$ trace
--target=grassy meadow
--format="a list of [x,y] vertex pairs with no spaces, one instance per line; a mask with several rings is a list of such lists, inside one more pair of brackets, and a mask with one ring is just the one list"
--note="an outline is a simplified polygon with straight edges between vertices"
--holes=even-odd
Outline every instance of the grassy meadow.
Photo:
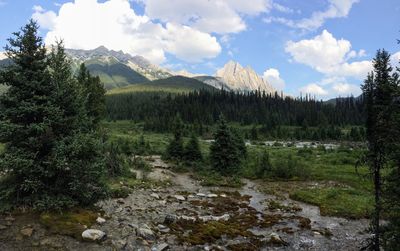
[[[276,146],[269,147],[259,144],[247,146],[248,156],[242,167],[240,176],[250,179],[259,181],[262,185],[265,192],[275,194],[288,194],[292,199],[316,205],[320,207],[322,215],[337,216],[349,218],[368,218],[372,208],[372,197],[370,192],[373,184],[366,178],[367,172],[366,168],[359,169],[358,174],[355,168],[355,164],[363,152],[362,148],[351,148],[347,146],[341,146],[336,149],[328,150],[322,147],[301,149],[294,146],[290,147]],[[156,133],[143,131],[141,125],[126,121],[117,121],[115,122],[104,122],[103,126],[109,136],[109,140],[117,140],[121,138],[136,143],[142,136],[148,145],[148,154],[163,154],[172,135],[168,134]],[[207,169],[207,159],[210,143],[201,139],[200,146],[205,159],[205,163],[190,167],[179,166],[178,170],[193,171],[194,175],[203,181],[203,185],[229,185],[234,186],[241,185],[236,177],[223,178]],[[278,174],[274,176],[266,175],[260,178],[258,167],[262,153],[266,151],[269,155],[270,162]],[[288,164],[290,158],[292,164]],[[288,172],[292,175],[287,176]],[[183,139],[187,141],[188,137]]]

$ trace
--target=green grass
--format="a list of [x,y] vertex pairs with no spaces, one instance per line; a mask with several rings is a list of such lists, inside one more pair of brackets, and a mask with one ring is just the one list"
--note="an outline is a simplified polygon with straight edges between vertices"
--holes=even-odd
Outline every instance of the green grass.
[[290,198],[311,204],[316,205],[320,208],[321,215],[337,216],[355,219],[362,218],[368,218],[373,210],[373,202],[371,194],[366,191],[353,188],[339,188],[331,187],[329,188],[321,188],[299,189],[290,194]]

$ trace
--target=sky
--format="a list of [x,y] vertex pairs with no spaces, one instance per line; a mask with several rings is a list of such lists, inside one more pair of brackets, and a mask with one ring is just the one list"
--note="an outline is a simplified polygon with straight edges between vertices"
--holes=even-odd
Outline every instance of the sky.
[[361,93],[360,86],[368,73],[372,68],[372,60],[377,50],[383,48],[392,54],[393,65],[400,61],[400,45],[396,43],[400,36],[400,0],[201,0],[8,0],[0,0],[0,47],[4,48],[11,33],[18,30],[32,18],[41,25],[40,34],[48,45],[62,38],[67,48],[80,49],[93,49],[102,45],[114,50],[120,50],[133,55],[140,55],[159,65],[176,71],[185,70],[194,73],[212,75],[228,61],[233,60],[244,66],[250,66],[276,88],[294,96],[309,93],[323,99],[341,96],[357,95]]

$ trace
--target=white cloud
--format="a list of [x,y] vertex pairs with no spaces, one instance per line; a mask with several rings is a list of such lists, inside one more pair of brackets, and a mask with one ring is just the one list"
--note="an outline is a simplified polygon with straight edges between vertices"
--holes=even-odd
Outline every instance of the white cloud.
[[310,94],[315,95],[319,98],[335,97],[340,96],[351,96],[349,95],[357,96],[361,94],[361,90],[359,85],[353,84],[348,83],[346,79],[342,77],[327,77],[318,82],[309,84],[299,89],[304,94]]
[[169,53],[180,59],[190,62],[199,62],[205,59],[216,57],[221,51],[221,47],[214,36],[191,27],[172,22],[168,22],[164,24],[155,23],[146,15],[137,15],[130,5],[129,0],[110,0],[103,2],[99,2],[96,0],[74,0],[76,1],[63,4],[57,14],[37,8],[32,17],[38,21],[43,27],[49,29],[45,40],[47,44],[52,44],[57,39],[63,39],[67,48],[84,49],[92,49],[102,45],[110,49],[117,50],[122,50],[133,55],[141,55],[149,59],[154,63],[160,63],[166,60],[165,53]]
[[351,45],[350,41],[342,39],[337,40],[334,36],[325,29],[320,35],[318,35],[311,39],[307,39],[296,42],[290,41],[286,44],[285,51],[291,55],[293,61],[307,65],[318,71],[327,75],[334,76],[354,77],[360,79],[364,79],[368,72],[372,69],[372,65],[371,61],[362,61],[348,62],[349,59],[365,55],[365,51],[361,49],[358,53],[351,50]]
[[55,23],[57,16],[55,12],[51,11],[46,11],[43,7],[39,5],[35,5],[33,8],[34,12],[32,16],[32,18],[36,20],[41,27],[45,29],[53,29],[55,25]]
[[278,70],[273,68],[269,68],[271,69],[267,69],[263,74],[263,78],[269,83],[276,89],[279,90],[283,90],[285,86],[285,82],[280,76],[280,74]]
[[359,0],[328,0],[329,4],[327,9],[323,11],[317,11],[312,13],[311,17],[298,20],[294,20],[278,17],[270,17],[263,20],[268,23],[275,22],[283,24],[293,28],[297,28],[307,30],[314,30],[320,27],[324,24],[326,20],[336,18],[342,18],[347,17],[352,7],[355,3],[359,2]]
[[311,83],[313,84],[309,84],[301,88],[300,91],[304,93],[305,94],[311,94],[321,96],[326,96],[328,93],[324,88],[319,85],[315,83]]
[[246,29],[246,24],[242,17],[244,15],[257,15],[264,12],[268,12],[271,7],[271,0],[211,0],[171,0],[167,1],[153,0],[139,0],[144,3],[146,15],[153,19],[157,19],[166,22],[171,22],[184,24],[204,32],[212,32],[221,34],[236,33]]
[[273,2],[272,5],[273,9],[274,9],[281,12],[286,13],[293,13],[296,12],[292,9],[286,6],[284,6],[280,4]]
[[391,56],[391,62],[392,66],[396,67],[400,67],[400,51],[397,52],[392,55]]

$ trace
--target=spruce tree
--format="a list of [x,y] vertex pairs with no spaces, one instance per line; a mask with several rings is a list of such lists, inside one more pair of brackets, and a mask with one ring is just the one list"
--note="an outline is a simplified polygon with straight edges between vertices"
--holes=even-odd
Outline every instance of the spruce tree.
[[240,152],[231,131],[228,126],[224,118],[221,115],[218,124],[217,129],[214,135],[214,140],[210,147],[210,158],[212,168],[224,175],[236,174],[238,172],[240,165]]
[[83,96],[84,100],[85,108],[87,112],[87,115],[91,120],[93,128],[96,128],[98,124],[105,114],[105,95],[106,91],[103,86],[98,76],[92,76],[84,64],[82,63],[80,66],[77,77]]
[[192,134],[192,135],[189,141],[185,147],[184,152],[184,157],[186,161],[191,162],[199,162],[203,159],[199,144],[198,139],[195,134]]
[[104,195],[104,185],[102,181],[102,157],[97,140],[90,135],[81,133],[84,124],[85,116],[81,114],[84,109],[80,104],[80,94],[74,90],[75,82],[73,78],[61,44],[47,57],[45,48],[41,38],[37,34],[39,28],[33,20],[20,30],[22,31],[14,33],[14,37],[9,39],[9,44],[6,48],[7,55],[14,63],[1,73],[3,82],[9,87],[6,93],[0,97],[0,103],[2,107],[0,114],[0,141],[5,144],[5,151],[0,159],[0,171],[7,173],[0,185],[0,199],[3,210],[7,207],[28,206],[40,210],[57,209],[90,203]]
[[393,124],[394,104],[398,90],[398,83],[392,75],[392,68],[390,65],[390,54],[384,50],[379,49],[373,62],[374,70],[368,76],[363,86],[363,90],[366,101],[367,111],[367,124],[366,122],[368,147],[367,160],[373,177],[375,204],[374,213],[372,217],[372,222],[371,226],[374,235],[371,244],[372,249],[376,250],[380,250],[382,243],[382,239],[381,214],[384,209],[382,203],[383,182],[382,171],[383,167],[389,167],[394,164],[390,157],[394,151],[392,147],[398,144],[392,134],[399,130],[395,122]]
[[173,128],[174,132],[174,136],[172,140],[169,143],[166,150],[166,155],[167,159],[174,159],[179,160],[183,158],[184,154],[184,150],[182,134],[183,123],[179,115],[175,117],[174,122]]

